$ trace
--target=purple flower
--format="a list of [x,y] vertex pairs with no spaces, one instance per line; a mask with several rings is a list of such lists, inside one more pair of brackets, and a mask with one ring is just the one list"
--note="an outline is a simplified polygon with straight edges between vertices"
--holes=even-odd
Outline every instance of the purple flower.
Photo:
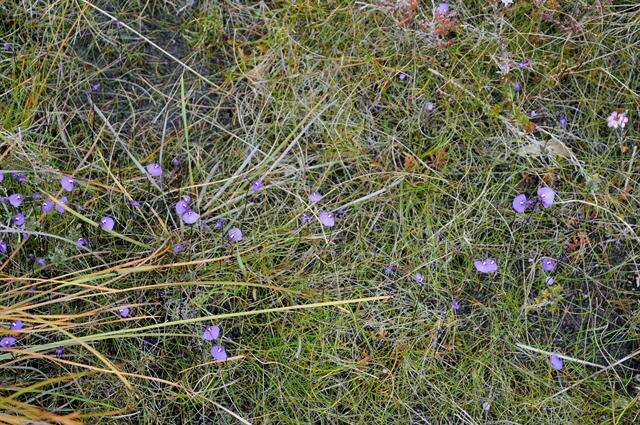
[[553,354],[549,357],[549,361],[551,365],[554,370],[561,370],[563,366],[563,359],[557,355]]
[[36,201],[40,199],[41,197],[41,193],[39,192],[35,192],[31,195],[31,199],[34,201]]
[[14,207],[16,208],[20,206],[24,200],[24,196],[20,194],[13,194],[8,197],[8,199],[9,203]]
[[538,198],[540,202],[544,208],[549,208],[553,204],[554,200],[556,194],[554,190],[550,188],[545,186],[540,186],[537,191]]
[[124,24],[121,20],[117,19],[116,18],[115,23],[115,24],[117,28],[121,28],[125,25]]
[[76,246],[79,248],[82,248],[88,245],[89,242],[87,238],[81,237],[79,238],[78,238],[76,242]]
[[520,82],[518,81],[517,80],[514,84],[514,89],[516,93],[520,93],[522,90],[522,86]]
[[251,191],[256,192],[258,192],[263,186],[263,180],[261,179],[256,179],[258,180],[253,181],[250,186]]
[[460,306],[461,307],[458,301],[454,299],[453,299],[450,304],[452,309],[455,311],[456,311],[460,310]]
[[320,211],[318,215],[319,220],[321,224],[327,227],[333,227],[335,224],[335,219],[334,214],[330,212]]
[[132,208],[137,209],[141,207],[141,205],[139,201],[135,200],[131,200],[129,203]]
[[216,361],[223,361],[227,359],[227,356],[226,351],[224,347],[220,345],[215,345],[211,347],[211,357]]
[[183,251],[183,245],[179,243],[173,246],[172,251],[174,254],[177,254]]
[[3,45],[3,50],[7,52],[9,52],[13,51],[13,46],[8,42],[4,42]]
[[95,83],[91,85],[91,91],[93,92],[97,92],[100,88],[100,83]]
[[59,214],[63,214],[65,210],[63,206],[63,205],[66,206],[68,202],[68,200],[66,196],[63,196],[59,198],[55,205],[55,209]]
[[477,271],[484,274],[493,273],[497,271],[497,263],[495,259],[491,258],[489,258],[482,260],[474,260],[474,265]]
[[13,216],[12,221],[12,223],[16,226],[20,226],[24,225],[25,221],[25,216],[21,213],[17,213]]
[[240,241],[243,239],[243,235],[241,230],[238,227],[234,227],[228,230],[228,240],[233,243],[236,242]]
[[181,216],[191,209],[188,202],[184,200],[184,198],[180,200],[175,204],[175,209],[177,216]]
[[518,213],[524,213],[526,209],[528,206],[528,201],[525,194],[519,194],[513,199],[512,204],[512,208]]
[[42,267],[46,265],[46,263],[44,259],[39,257],[35,259],[35,262],[37,265]]
[[7,251],[7,245],[6,241],[2,240],[0,240],[0,253],[5,254]]
[[516,66],[520,69],[525,69],[530,63],[531,62],[527,59],[524,59],[519,62],[518,62]]
[[162,174],[162,170],[161,166],[157,163],[151,163],[146,166],[146,171],[147,169],[148,174],[154,177],[160,177]]
[[626,116],[626,112],[621,112],[613,111],[607,119],[607,126],[610,128],[616,129],[620,128],[624,128],[628,121],[628,117]]
[[101,218],[100,223],[100,227],[105,230],[109,230],[109,231],[113,230],[115,224],[115,220],[111,217],[109,216],[105,216]]
[[65,191],[70,192],[74,189],[76,183],[74,179],[71,177],[66,175],[61,177],[60,182],[61,187],[65,190]]
[[437,16],[441,16],[441,17],[445,16],[449,13],[450,9],[448,4],[443,2],[436,7],[434,14]]
[[425,108],[428,112],[432,112],[435,108],[435,106],[434,102],[430,101],[429,101],[425,103]]
[[53,208],[53,201],[50,199],[46,199],[42,202],[41,207],[42,212],[46,214],[50,212]]
[[309,222],[311,218],[307,213],[302,213],[299,218],[301,222],[305,223]]
[[543,257],[541,260],[541,264],[544,271],[549,272],[555,270],[557,261],[556,259],[549,257]]
[[400,81],[404,81],[407,77],[407,74],[403,73],[405,72],[400,72],[398,76],[398,77]]
[[423,274],[419,273],[416,273],[414,277],[415,281],[419,284],[422,284],[424,282],[424,278]]
[[385,274],[392,274],[397,268],[398,264],[394,261],[388,266],[384,269]]
[[124,306],[122,306],[118,308],[118,312],[121,317],[125,318],[129,315],[130,311],[128,307]]
[[322,194],[318,191],[313,191],[313,192],[309,194],[308,199],[311,203],[315,203],[319,202],[322,198]]
[[182,221],[186,224],[191,225],[197,222],[200,217],[201,216],[197,213],[191,210],[190,210],[185,213],[181,216]]
[[26,183],[26,178],[23,173],[18,173],[12,172],[10,175],[13,180],[19,184],[23,184]]
[[552,285],[554,282],[554,278],[550,276],[548,276],[545,280],[545,284],[548,286]]
[[55,352],[56,357],[59,358],[62,356],[63,352],[63,351],[62,347],[56,347]]
[[204,329],[203,334],[202,336],[204,340],[209,341],[214,340],[218,338],[220,334],[220,330],[219,326],[215,325],[213,325]]
[[563,114],[561,114],[558,119],[559,120],[559,124],[562,129],[566,129],[568,124],[567,117]]
[[222,218],[217,218],[214,223],[214,227],[215,229],[219,229],[223,227],[226,222],[226,220]]
[[177,157],[173,157],[171,161],[171,165],[175,168],[178,168],[180,166],[180,162],[178,158]]
[[0,172],[0,181],[1,183],[4,179],[4,174],[1,170]]
[[4,348],[11,347],[15,345],[16,340],[15,338],[11,336],[8,336],[1,339],[0,340],[0,347]]
[[20,320],[16,320],[12,322],[9,329],[12,330],[21,330],[23,327],[23,322]]

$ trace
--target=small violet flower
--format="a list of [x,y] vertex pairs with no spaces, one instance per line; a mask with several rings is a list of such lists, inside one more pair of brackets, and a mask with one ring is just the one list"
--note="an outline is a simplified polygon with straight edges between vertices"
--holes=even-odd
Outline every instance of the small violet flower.
[[223,227],[226,222],[227,221],[221,218],[217,218],[214,223],[214,227],[215,229],[219,229]]
[[568,124],[568,121],[566,115],[562,114],[561,114],[558,119],[560,127],[563,129],[566,129]]
[[335,224],[335,218],[333,213],[324,211],[320,211],[318,215],[319,220],[321,224],[327,227],[333,227]]
[[626,112],[621,112],[613,111],[607,119],[607,126],[610,128],[616,129],[620,128],[624,128],[628,121],[628,117],[626,116]]
[[61,187],[62,187],[64,191],[71,192],[74,188],[76,183],[75,180],[71,177],[64,175],[60,180]]
[[434,11],[434,14],[438,17],[444,17],[449,14],[450,9],[448,4],[443,2],[441,3],[439,3],[439,4]]
[[2,240],[0,240],[0,252],[1,254],[5,254],[7,251],[7,245],[6,241]]
[[527,208],[529,204],[525,194],[519,194],[513,199],[512,203],[512,207],[516,213],[524,213]]
[[82,248],[87,246],[89,242],[87,238],[81,237],[76,240],[76,245],[78,248]]
[[557,355],[553,354],[549,357],[549,361],[551,365],[554,370],[561,370],[563,366],[563,359]]
[[10,205],[16,208],[20,206],[24,200],[24,196],[20,194],[13,194],[8,197],[8,201]]
[[23,322],[20,320],[16,320],[12,322],[9,329],[12,330],[21,330],[23,327]]
[[197,213],[191,210],[190,210],[185,213],[181,216],[182,221],[186,224],[191,225],[197,222],[200,217],[201,216]]
[[175,204],[175,209],[177,216],[181,216],[190,210],[189,202],[184,198],[180,200]]
[[550,276],[548,276],[545,280],[545,284],[548,286],[552,285],[554,282],[554,278]]
[[228,238],[229,242],[233,243],[241,241],[243,239],[243,235],[241,230],[236,227],[234,227],[228,230]]
[[461,310],[460,309],[461,307],[458,301],[454,299],[453,299],[450,304],[452,309],[455,311]]
[[157,163],[151,163],[146,166],[146,169],[149,175],[153,177],[160,177],[162,174],[162,170],[161,166]]
[[478,272],[484,274],[493,273],[497,271],[497,263],[495,259],[491,258],[489,258],[482,260],[474,260],[474,266]]
[[522,84],[518,81],[517,80],[514,84],[514,89],[516,93],[520,93],[522,90]]
[[173,246],[172,251],[174,254],[177,254],[183,251],[183,245],[179,243]]
[[41,207],[41,211],[46,214],[50,212],[53,209],[54,205],[52,200],[50,199],[46,199],[42,202]]
[[21,213],[17,213],[13,216],[12,221],[13,225],[17,226],[21,226],[24,225],[25,221],[25,216]]
[[0,339],[0,347],[3,348],[11,347],[15,345],[16,340],[14,337],[10,336],[6,337],[2,337],[4,338]]
[[202,336],[204,340],[209,341],[213,341],[211,340],[219,339],[218,338],[220,334],[220,330],[219,326],[215,325],[213,325],[204,329],[203,334]]
[[42,267],[46,265],[46,263],[44,259],[39,257],[34,260],[37,265]]
[[124,306],[122,306],[118,308],[118,312],[121,317],[125,318],[129,315],[130,311],[128,307]]
[[419,284],[422,284],[424,282],[424,278],[423,274],[419,273],[416,273],[414,277],[415,281]]
[[544,208],[549,208],[553,204],[556,193],[553,189],[545,186],[540,186],[537,191],[538,198],[540,202]]
[[109,230],[109,231],[113,230],[115,224],[115,220],[111,217],[109,216],[105,216],[101,218],[100,223],[100,227],[105,230]]
[[173,157],[171,161],[171,165],[175,168],[178,168],[180,166],[180,162],[178,158],[177,157]]
[[557,262],[557,260],[553,258],[549,257],[543,257],[541,260],[541,264],[544,271],[549,272],[555,270]]
[[299,218],[301,222],[305,223],[309,222],[311,218],[307,213],[302,213]]
[[56,357],[59,358],[63,355],[63,351],[62,347],[56,347],[55,352]]
[[319,202],[322,198],[322,194],[318,191],[313,191],[313,192],[309,194],[308,199],[311,203],[315,203]]
[[63,196],[59,198],[55,205],[55,209],[59,214],[63,214],[65,210],[63,206],[64,205],[65,207],[68,203],[68,200],[66,196]]
[[253,192],[258,192],[263,186],[263,180],[261,179],[257,179],[250,184],[250,190]]
[[226,351],[224,347],[220,345],[215,345],[211,347],[211,357],[216,361],[224,361],[228,358],[227,357]]

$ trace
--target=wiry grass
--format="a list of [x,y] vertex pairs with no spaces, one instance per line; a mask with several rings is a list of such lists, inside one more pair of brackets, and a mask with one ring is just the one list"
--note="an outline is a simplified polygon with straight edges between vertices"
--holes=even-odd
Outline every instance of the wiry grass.
[[[520,1],[506,10],[499,1],[451,2],[456,21],[440,43],[431,33],[432,3],[391,1],[177,2],[50,0],[35,2],[8,0],[0,5],[0,39],[12,48],[0,53],[0,167],[5,174],[0,190],[61,198],[58,179],[64,173],[79,180],[65,214],[40,214],[37,202],[24,202],[25,232],[9,224],[14,208],[1,204],[2,236],[10,248],[0,259],[0,322],[24,321],[15,347],[1,351],[0,423],[104,423],[633,423],[638,421],[638,325],[638,143],[640,10],[632,2]],[[509,206],[516,193],[532,195],[541,183],[554,187],[559,196],[553,208],[517,216]],[[213,364],[200,331],[207,324],[220,323],[229,360]],[[183,225],[173,212],[175,201],[187,194],[210,228]],[[336,227],[322,228],[306,195],[318,188],[324,195],[320,208],[337,213]],[[493,256],[500,264],[498,275],[484,278],[473,270],[472,259]],[[627,110],[631,121],[621,133],[606,128],[606,118],[612,110]],[[544,255],[561,259],[550,288],[538,261]],[[159,184],[142,171],[149,162],[161,162],[166,174]],[[229,245],[224,232],[233,225],[243,230],[244,241]],[[552,372],[545,352],[564,355],[564,369]],[[104,214],[115,218],[117,228],[108,233],[96,225]],[[24,173],[28,181],[20,186],[8,176],[11,171]],[[252,194],[249,183],[264,177],[264,189]],[[36,268],[30,255],[46,258],[47,266]],[[80,236],[91,240],[86,250],[74,246]],[[128,319],[116,314],[122,304],[132,309]],[[216,217],[228,220],[222,230],[213,228]],[[187,248],[178,255],[170,250],[179,241]],[[307,225],[298,220],[304,211],[313,217]],[[412,277],[420,270],[426,281],[418,285]],[[454,298],[463,306],[457,313],[449,307]],[[557,122],[561,113],[569,120],[565,130]],[[126,23],[119,28],[109,15]]]

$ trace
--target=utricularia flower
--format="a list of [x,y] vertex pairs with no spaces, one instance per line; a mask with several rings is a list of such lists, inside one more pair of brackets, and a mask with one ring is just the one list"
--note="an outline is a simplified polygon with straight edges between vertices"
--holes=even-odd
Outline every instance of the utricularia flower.
[[111,217],[109,216],[105,216],[101,218],[100,223],[100,227],[105,230],[109,230],[109,231],[113,230],[115,224],[115,220]]
[[243,239],[243,235],[241,230],[236,227],[232,227],[234,228],[229,229],[227,234],[229,242],[233,243],[241,241]]
[[553,204],[556,193],[554,190],[546,186],[540,186],[537,191],[538,198],[540,202],[544,208],[549,208]]
[[[59,214],[63,214],[65,210],[64,207],[68,204],[68,200],[66,196],[61,196],[57,201],[54,208]],[[43,212],[44,210],[44,204],[43,206]]]
[[333,227],[335,224],[335,218],[333,213],[324,211],[320,211],[318,214],[318,218],[321,224],[327,227]]
[[125,318],[129,315],[130,311],[128,307],[126,306],[122,306],[118,308],[118,312],[121,317]]
[[309,194],[308,199],[311,203],[315,203],[319,202],[322,198],[322,194],[318,191],[314,191]]
[[23,226],[25,222],[25,217],[23,214],[18,212],[12,218],[12,224],[16,226]]
[[555,270],[557,262],[557,260],[553,258],[549,257],[543,257],[541,260],[541,264],[544,271],[549,272]]
[[263,182],[262,178],[261,178],[254,181],[250,184],[250,188],[252,192],[258,192],[263,186]]
[[449,5],[447,3],[443,2],[436,7],[434,11],[434,15],[437,17],[444,17],[448,15],[450,11]]
[[71,177],[66,175],[61,177],[60,182],[61,186],[64,190],[69,192],[73,190],[75,186],[75,180]]
[[213,325],[206,328],[205,328],[202,335],[203,339],[207,341],[211,341],[219,338],[220,334],[220,330],[219,326],[215,325]]
[[563,359],[557,355],[556,354],[552,354],[549,358],[549,362],[551,366],[554,370],[561,370],[563,366]]
[[161,166],[157,163],[151,163],[146,166],[146,170],[149,175],[153,177],[160,177],[162,174],[162,170]]
[[488,258],[481,260],[474,260],[474,266],[478,272],[483,274],[494,273],[497,271],[498,266],[496,260],[492,258]]
[[418,272],[418,273],[415,274],[414,278],[417,283],[422,284],[424,282],[424,278],[423,274],[422,274]]
[[626,112],[621,112],[613,111],[607,119],[607,126],[610,128],[616,129],[620,128],[624,128],[628,121],[628,117],[626,116]]
[[7,198],[10,205],[16,208],[20,206],[24,200],[24,196],[20,194],[12,194]]
[[227,359],[227,356],[226,351],[224,347],[220,345],[213,345],[211,349],[211,357],[216,361],[223,361]]

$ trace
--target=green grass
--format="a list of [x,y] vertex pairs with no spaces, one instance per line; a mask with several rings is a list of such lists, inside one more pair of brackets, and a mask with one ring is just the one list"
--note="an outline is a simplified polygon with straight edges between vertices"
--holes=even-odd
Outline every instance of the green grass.
[[[173,2],[54,0],[31,2],[8,0],[0,5],[0,42],[10,43],[12,51],[0,51],[0,169],[5,170],[0,196],[16,192],[58,197],[60,175],[74,175],[79,185],[69,196],[72,211],[41,215],[36,202],[24,202],[28,240],[9,223],[15,209],[0,203],[1,231],[9,249],[0,259],[0,320],[5,327],[18,318],[26,324],[14,349],[0,349],[0,422],[13,423],[240,423],[267,424],[332,423],[408,423],[631,424],[639,421],[640,373],[638,234],[640,161],[638,157],[640,9],[631,2],[517,1],[506,10],[499,1],[451,1],[456,23],[439,44],[430,29],[432,3],[421,0],[411,17],[402,1],[230,1]],[[542,183],[559,193],[553,207],[519,216],[510,207],[519,192],[532,196]],[[214,365],[201,329],[218,322],[230,360]],[[211,229],[181,224],[174,212],[174,203],[186,194]],[[473,269],[473,259],[490,256],[499,260],[499,274],[484,278]],[[606,118],[613,110],[626,110],[630,120],[623,132],[607,129]],[[550,288],[538,263],[543,255],[561,259]],[[145,176],[140,168],[159,161],[166,172],[161,185]],[[339,212],[335,228],[321,228],[316,217],[319,208]],[[567,356],[561,372],[550,369],[547,351]],[[243,230],[244,240],[231,246],[224,233],[233,225]],[[116,218],[115,232],[105,232],[96,225],[104,214]],[[306,195],[317,188],[325,195],[319,205],[310,205]],[[20,186],[9,177],[10,170],[24,173],[28,182]],[[265,189],[250,193],[249,183],[263,176]],[[132,315],[120,319],[116,308],[129,304]],[[77,249],[74,240],[89,237],[89,249]],[[46,258],[46,267],[34,267],[31,255]],[[228,220],[222,230],[212,226],[217,217]],[[566,130],[557,123],[560,113],[569,118]],[[170,251],[178,241],[186,247],[179,255]],[[420,270],[426,281],[418,285],[412,277]],[[459,313],[449,307],[454,298],[462,304]],[[127,27],[118,28],[108,15],[121,19]],[[298,219],[305,212],[313,217],[307,225]],[[54,356],[56,346],[65,348],[61,359]],[[383,271],[395,261],[395,273]],[[581,234],[589,243],[575,244]]]

